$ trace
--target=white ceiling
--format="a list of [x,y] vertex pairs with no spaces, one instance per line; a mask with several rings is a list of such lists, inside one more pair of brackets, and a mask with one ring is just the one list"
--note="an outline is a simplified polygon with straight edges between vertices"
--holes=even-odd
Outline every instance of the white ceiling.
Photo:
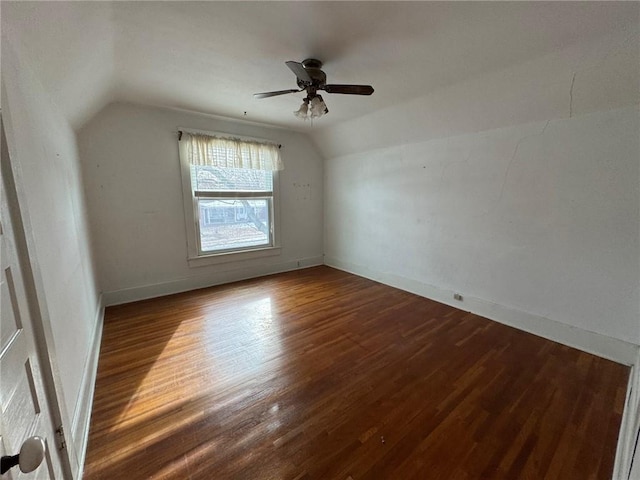
[[329,83],[373,84],[375,92],[371,97],[323,95],[331,113],[316,122],[316,127],[327,126],[362,116],[488,72],[505,68],[620,29],[639,19],[637,2],[513,2],[103,2],[2,2],[2,27],[28,55],[37,75],[76,128],[109,101],[124,101],[172,107],[300,129],[307,127],[291,114],[300,105],[303,93],[258,100],[251,95],[256,92],[296,88],[295,77],[283,62],[313,57],[324,61]]

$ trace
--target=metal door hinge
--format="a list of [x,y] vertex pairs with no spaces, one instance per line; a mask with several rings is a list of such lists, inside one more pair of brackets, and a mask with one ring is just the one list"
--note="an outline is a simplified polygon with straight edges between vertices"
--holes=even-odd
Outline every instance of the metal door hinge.
[[58,449],[58,450],[62,450],[66,449],[66,443],[65,438],[64,431],[62,426],[60,426],[55,430],[56,436],[56,445]]

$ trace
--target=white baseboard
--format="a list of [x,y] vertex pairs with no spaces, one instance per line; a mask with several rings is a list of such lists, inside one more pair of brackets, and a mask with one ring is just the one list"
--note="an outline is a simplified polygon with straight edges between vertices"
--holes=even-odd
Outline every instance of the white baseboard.
[[91,345],[85,362],[79,398],[77,399],[72,425],[72,431],[73,445],[76,451],[76,457],[78,460],[78,469],[77,479],[82,479],[88,442],[90,423],[97,372],[102,333],[103,329],[104,309],[103,295],[99,296],[95,318],[93,335]]
[[637,445],[638,438],[640,431],[640,354],[638,354],[636,361],[631,370],[627,392],[627,396],[618,438],[618,444],[614,466],[613,479],[620,480],[630,480],[640,478],[640,445]]
[[253,278],[315,266],[323,265],[323,256],[316,256],[274,264],[268,264],[212,273],[200,274],[176,280],[107,292],[104,292],[105,305],[110,306],[167,295]]
[[325,256],[325,264],[332,267],[386,284],[481,316],[583,351],[626,365],[632,365],[636,360],[640,347],[628,342],[572,326],[547,318],[501,305],[481,299],[465,296],[463,303],[452,300],[455,292],[430,285],[415,280],[384,272],[377,271],[364,266],[358,265],[335,258]]

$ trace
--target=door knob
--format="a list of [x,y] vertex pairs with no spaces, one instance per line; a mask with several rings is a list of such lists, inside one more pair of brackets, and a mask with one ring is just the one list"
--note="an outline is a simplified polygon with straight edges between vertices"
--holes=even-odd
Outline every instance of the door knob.
[[33,436],[24,441],[21,447],[19,454],[11,456],[3,456],[1,459],[0,474],[3,474],[15,465],[19,465],[20,470],[24,473],[28,473],[36,469],[43,460],[45,452],[45,444],[43,439],[37,436]]

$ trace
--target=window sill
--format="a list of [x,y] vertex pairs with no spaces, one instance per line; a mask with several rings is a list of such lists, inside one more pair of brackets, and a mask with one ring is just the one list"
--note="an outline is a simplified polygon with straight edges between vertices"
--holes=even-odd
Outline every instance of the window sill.
[[216,254],[212,254],[188,258],[189,267],[197,267],[220,264],[266,257],[281,255],[281,247],[275,246],[245,251],[233,252],[228,252]]

